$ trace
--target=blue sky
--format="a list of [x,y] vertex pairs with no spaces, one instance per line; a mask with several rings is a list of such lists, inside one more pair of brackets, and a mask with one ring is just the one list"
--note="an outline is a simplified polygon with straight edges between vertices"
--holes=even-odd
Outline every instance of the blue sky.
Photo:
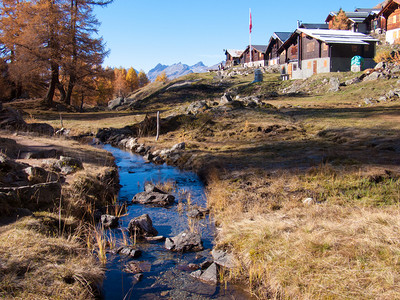
[[340,7],[351,12],[357,7],[365,8],[377,5],[380,1],[362,0],[343,0],[335,1],[313,0],[288,0],[284,1],[258,0],[241,1],[237,0],[137,0],[114,0],[114,2],[105,8],[96,8],[95,13],[101,24],[99,33],[103,38],[111,52],[103,64],[113,67],[133,67],[138,70],[142,69],[147,72],[158,63],[169,65],[180,62],[191,65],[201,61],[206,65],[213,65],[225,59],[223,49],[244,49],[249,43],[249,8],[251,8],[253,21],[252,44],[265,45],[274,31],[294,31],[298,19],[306,23],[323,23],[330,11],[337,11]]

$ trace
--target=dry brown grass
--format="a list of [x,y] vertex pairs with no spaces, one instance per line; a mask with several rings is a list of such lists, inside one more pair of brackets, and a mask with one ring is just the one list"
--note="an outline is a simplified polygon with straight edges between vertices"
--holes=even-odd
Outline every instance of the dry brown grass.
[[[241,267],[230,274],[233,278],[248,282],[252,292],[260,298],[287,299],[394,299],[400,297],[399,281],[400,225],[400,195],[399,191],[400,179],[386,177],[380,173],[373,176],[356,169],[336,169],[331,166],[324,165],[306,172],[279,172],[275,174],[267,174],[260,172],[256,175],[246,175],[222,180],[213,175],[209,185],[208,202],[221,229],[217,243],[218,247],[227,248],[234,252],[241,262]],[[311,205],[303,204],[302,200],[307,197],[312,197],[319,203]]]
[[[0,234],[0,297],[8,298],[27,299],[90,299],[95,298],[97,285],[101,283],[104,271],[95,260],[87,251],[79,239],[79,235],[69,235],[61,236],[57,235],[58,228],[50,225],[49,219],[57,222],[58,215],[43,215],[39,217],[26,217],[10,225],[1,227]],[[66,226],[71,223],[71,219],[62,220]]]

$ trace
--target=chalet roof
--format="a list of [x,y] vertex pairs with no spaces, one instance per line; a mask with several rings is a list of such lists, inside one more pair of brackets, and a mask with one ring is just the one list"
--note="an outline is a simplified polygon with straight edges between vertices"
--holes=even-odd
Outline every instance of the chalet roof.
[[356,7],[355,12],[369,12],[371,14],[377,14],[379,13],[381,9],[380,8],[376,8],[376,7],[374,8],[357,8]]
[[382,16],[381,15],[386,17],[400,5],[400,0],[389,0],[382,9],[379,13],[378,16]]
[[306,34],[306,35],[328,44],[337,44],[360,45],[368,45],[368,42],[376,42],[380,41],[372,37],[359,32],[355,32],[344,30],[337,30],[315,29],[306,29],[298,28],[291,36],[281,47],[278,51],[280,53],[291,45],[298,35],[302,33]]
[[231,56],[235,58],[239,58],[244,51],[243,50],[227,49],[225,54],[227,54],[227,53],[231,55]]
[[[346,15],[348,19],[355,23],[361,23],[365,21],[371,14],[370,12],[366,11],[357,11],[353,12],[345,12]],[[336,15],[340,12],[333,12],[332,10],[328,16],[325,21],[325,22],[329,22],[333,17],[338,16]]]
[[281,42],[284,42],[291,36],[292,32],[274,32],[273,35],[274,38],[278,38]]
[[344,30],[334,30],[312,29],[302,29],[300,28],[295,31],[295,33],[303,33],[309,36],[328,44],[353,44],[368,45],[368,42],[377,42],[380,41],[372,37],[359,32],[355,32]]
[[252,45],[252,48],[259,52],[264,53],[267,48],[267,45]]
[[325,24],[309,23],[302,23],[299,28],[312,29],[329,29],[329,25],[324,23]]

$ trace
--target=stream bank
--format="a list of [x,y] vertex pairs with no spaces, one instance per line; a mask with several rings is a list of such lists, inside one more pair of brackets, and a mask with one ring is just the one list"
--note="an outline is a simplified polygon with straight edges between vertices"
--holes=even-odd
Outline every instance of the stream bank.
[[[195,207],[206,207],[206,200],[203,184],[198,176],[192,172],[182,171],[177,168],[165,164],[159,165],[147,163],[143,157],[107,145],[103,147],[113,154],[119,170],[121,189],[119,195],[119,203],[129,203],[134,195],[143,191],[146,182],[151,182],[172,186],[171,192],[175,197],[175,203],[167,208],[146,206],[138,204],[129,205],[125,216],[120,217],[120,228],[108,230],[104,233],[116,241],[127,241],[127,234],[126,229],[131,219],[145,214],[149,215],[159,235],[166,237],[172,237],[185,230],[196,231],[201,234],[204,250],[197,252],[180,253],[172,252],[166,249],[163,242],[145,242],[140,240],[134,241],[130,240],[130,246],[143,252],[137,260],[116,254],[109,254],[106,265],[107,269],[103,287],[103,292],[105,299],[235,299],[249,299],[250,297],[239,288],[228,284],[224,285],[216,285],[205,283],[193,277],[193,271],[204,262],[213,260],[210,253],[212,249],[215,229],[212,219],[208,216],[202,219],[196,220],[188,217],[186,213]],[[131,272],[127,271],[132,262],[141,270],[141,280]]]

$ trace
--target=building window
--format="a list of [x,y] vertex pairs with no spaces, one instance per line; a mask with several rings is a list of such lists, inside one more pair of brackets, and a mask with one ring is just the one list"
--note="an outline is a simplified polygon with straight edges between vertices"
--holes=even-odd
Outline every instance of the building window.
[[323,44],[322,50],[323,49],[325,51],[327,51],[329,48],[328,44],[324,43]]
[[327,60],[324,60],[324,68],[327,68]]
[[293,64],[293,71],[296,71],[297,69],[297,64]]
[[312,68],[312,64],[311,61],[308,61],[307,64],[307,69],[311,69]]

